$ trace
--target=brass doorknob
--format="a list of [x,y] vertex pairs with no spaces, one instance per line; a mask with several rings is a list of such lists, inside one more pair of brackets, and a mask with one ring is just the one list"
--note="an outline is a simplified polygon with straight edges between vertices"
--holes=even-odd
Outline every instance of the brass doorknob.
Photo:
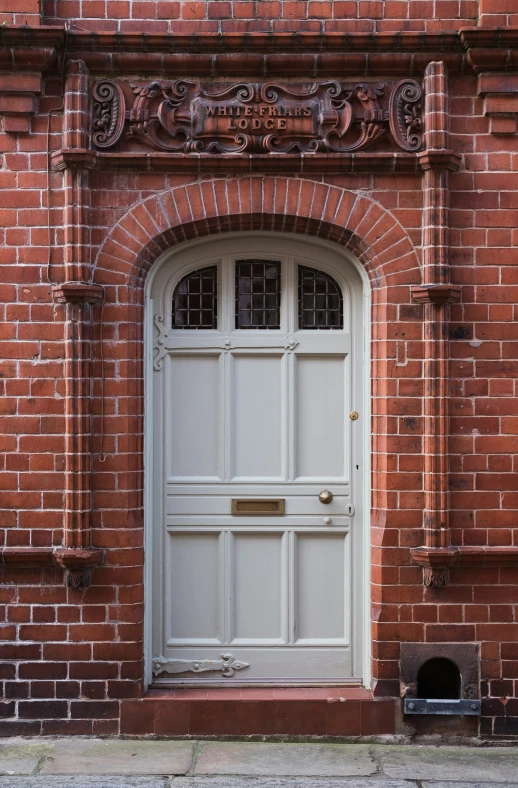
[[319,500],[322,504],[326,504],[326,505],[331,503],[333,499],[333,495],[330,491],[326,490],[324,490],[320,492],[319,496]]

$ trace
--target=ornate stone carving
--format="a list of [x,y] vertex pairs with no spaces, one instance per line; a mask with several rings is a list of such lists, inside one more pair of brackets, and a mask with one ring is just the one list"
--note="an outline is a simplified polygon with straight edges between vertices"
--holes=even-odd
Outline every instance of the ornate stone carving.
[[416,151],[420,149],[423,142],[420,99],[422,95],[422,87],[414,80],[409,79],[398,82],[392,90],[389,105],[389,115],[391,132],[396,142],[404,151]]
[[107,148],[117,143],[123,132],[125,120],[125,98],[121,87],[115,82],[111,80],[100,80],[93,85],[93,95],[94,101],[93,105],[92,136],[95,146],[99,148]]
[[210,671],[216,671],[221,672],[222,676],[229,677],[233,676],[234,671],[248,667],[249,663],[239,661],[235,660],[232,653],[221,654],[221,660],[216,660],[212,659],[200,660],[167,659],[163,657],[155,657],[153,660],[153,674],[156,676],[165,673],[174,674],[178,673],[191,672],[198,673]]
[[157,330],[158,334],[155,339],[154,347],[155,355],[153,361],[153,369],[156,371],[160,371],[163,366],[163,360],[167,353],[167,349],[165,345],[165,340],[167,336],[167,331],[164,324],[164,317],[160,314],[156,314],[153,319],[154,326]]
[[[365,150],[387,135],[389,125],[397,147],[410,151],[418,150],[422,142],[419,98],[422,92],[418,82],[407,80],[395,84],[388,103],[385,98],[387,86],[383,83],[360,82],[345,84],[334,80],[301,84],[259,83],[205,83],[180,79],[169,83],[153,81],[144,85],[131,84],[133,103],[126,117],[130,126],[123,140],[138,142],[154,150],[165,152],[222,154],[229,153],[349,153]],[[93,144],[100,149],[113,146],[121,139],[125,100],[122,86],[104,79],[94,85]],[[130,104],[129,87],[126,83],[125,88]]]

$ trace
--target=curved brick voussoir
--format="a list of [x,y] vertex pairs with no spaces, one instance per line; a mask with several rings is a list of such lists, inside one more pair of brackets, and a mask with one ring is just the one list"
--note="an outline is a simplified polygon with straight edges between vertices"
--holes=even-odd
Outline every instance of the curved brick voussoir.
[[294,178],[250,177],[207,180],[179,186],[146,198],[129,209],[112,229],[99,252],[96,262],[95,281],[106,281],[103,272],[115,272],[131,286],[143,281],[154,262],[164,251],[179,243],[208,235],[234,231],[267,231],[290,232],[317,237],[337,243],[349,249],[365,267],[373,287],[416,284],[420,282],[419,263],[417,253],[407,232],[388,210],[365,194],[359,194],[321,182]]

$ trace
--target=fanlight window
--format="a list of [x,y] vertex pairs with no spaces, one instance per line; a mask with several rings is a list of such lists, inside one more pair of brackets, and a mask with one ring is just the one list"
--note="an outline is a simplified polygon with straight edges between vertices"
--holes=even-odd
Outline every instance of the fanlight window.
[[[259,329],[265,330],[281,329],[281,263],[275,260],[255,259],[237,259],[235,263],[235,329]],[[305,330],[324,330],[343,329],[343,298],[341,288],[334,278],[325,272],[304,266],[298,266],[298,328]],[[214,265],[192,271],[180,280],[174,291],[172,301],[172,329],[217,329],[218,293],[218,267]]]
[[343,328],[343,298],[341,289],[337,282],[329,275],[321,271],[299,265],[298,272],[298,307],[299,329],[328,330]]
[[174,291],[172,302],[172,329],[217,329],[217,266],[210,266],[192,272],[180,280]]
[[235,277],[235,326],[239,329],[280,329],[280,272],[281,264],[277,261],[254,259],[236,260]]

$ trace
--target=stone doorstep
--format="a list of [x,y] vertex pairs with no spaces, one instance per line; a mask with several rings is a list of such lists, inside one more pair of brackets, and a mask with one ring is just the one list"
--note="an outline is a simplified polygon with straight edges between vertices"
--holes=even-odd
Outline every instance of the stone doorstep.
[[268,735],[336,737],[385,735],[395,733],[396,699],[374,699],[370,692],[359,687],[295,688],[235,688],[150,690],[142,699],[121,701],[121,735],[194,736],[233,736]]

